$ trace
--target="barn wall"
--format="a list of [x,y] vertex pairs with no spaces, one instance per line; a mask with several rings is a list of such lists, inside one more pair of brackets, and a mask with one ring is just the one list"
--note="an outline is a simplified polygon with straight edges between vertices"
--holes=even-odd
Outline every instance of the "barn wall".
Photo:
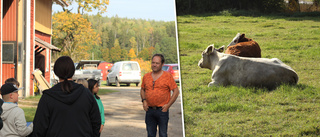
[[3,27],[2,31],[3,35],[3,41],[16,41],[17,36],[16,32],[17,16],[17,0],[4,0],[3,3],[3,12],[4,12],[2,25]]
[[[14,48],[12,49],[16,49],[17,33],[17,4],[18,0],[5,0],[3,1],[2,28],[2,32],[1,51],[3,47],[2,43],[4,41],[8,42],[13,43]],[[9,78],[15,77],[15,67],[13,62],[8,63],[2,64],[2,71],[1,69],[2,75],[1,74],[2,83],[0,84],[3,84],[6,79]],[[1,53],[2,55],[4,54],[2,53]],[[0,59],[3,60],[3,58]]]
[[[35,22],[34,24],[35,20],[35,1],[33,0],[31,0],[31,7],[30,11],[31,9],[30,22],[31,20],[30,27],[30,48],[29,46],[30,50],[30,61],[29,59],[30,65],[30,75],[29,73],[30,77],[30,95],[33,96],[34,90],[33,83],[34,85],[33,81],[33,77],[32,73],[34,69],[34,48],[35,40],[34,42],[35,37],[34,39],[35,33],[31,30],[35,30]],[[27,61],[26,63],[28,63]]]
[[36,4],[35,9],[36,13],[35,20],[35,29],[42,32],[47,34],[51,34],[51,25],[52,7],[52,0],[36,0]]

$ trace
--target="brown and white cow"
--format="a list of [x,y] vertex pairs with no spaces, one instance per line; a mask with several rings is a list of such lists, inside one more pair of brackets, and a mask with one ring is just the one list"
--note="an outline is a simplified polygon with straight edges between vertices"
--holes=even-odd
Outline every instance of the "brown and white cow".
[[207,68],[213,70],[212,77],[212,82],[210,82],[208,86],[226,86],[231,85],[247,87],[259,87],[266,88],[270,90],[274,89],[278,86],[285,83],[288,84],[297,84],[298,80],[298,76],[293,69],[276,58],[269,59],[265,58],[255,58],[241,57],[233,55],[221,53],[215,50],[213,45],[209,45],[207,49],[203,51],[201,59],[198,64],[201,68]]
[[[245,34],[242,34],[238,33],[230,43],[227,47],[225,52],[226,54],[230,54],[243,57],[256,57],[261,58],[261,50],[258,43],[255,41],[249,38],[247,38],[246,39]],[[221,48],[224,49],[224,46]]]

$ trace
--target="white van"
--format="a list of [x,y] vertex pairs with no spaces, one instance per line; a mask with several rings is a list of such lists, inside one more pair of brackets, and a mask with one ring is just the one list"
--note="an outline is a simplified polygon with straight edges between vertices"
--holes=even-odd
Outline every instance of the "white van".
[[120,84],[125,84],[129,87],[130,83],[135,83],[137,87],[141,81],[141,71],[138,62],[134,61],[119,61],[121,62],[116,62],[110,70],[108,70],[109,74],[107,76],[107,85],[109,86],[112,84],[116,84],[117,88],[118,86],[119,88]]

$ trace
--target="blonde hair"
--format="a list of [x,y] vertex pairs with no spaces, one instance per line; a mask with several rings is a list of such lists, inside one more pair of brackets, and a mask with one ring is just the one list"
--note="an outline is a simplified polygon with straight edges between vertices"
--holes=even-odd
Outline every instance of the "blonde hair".
[[76,83],[81,84],[85,87],[88,88],[88,84],[87,80],[83,79],[77,79]]

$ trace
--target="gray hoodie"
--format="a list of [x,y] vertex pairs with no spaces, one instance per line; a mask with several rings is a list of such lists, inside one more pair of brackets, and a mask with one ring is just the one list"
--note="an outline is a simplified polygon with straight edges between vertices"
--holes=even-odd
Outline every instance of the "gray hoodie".
[[28,135],[32,132],[33,128],[33,124],[32,124],[27,127],[27,124],[25,118],[24,111],[20,108],[15,103],[11,103],[5,102],[2,106],[3,112],[1,115],[1,117],[3,121],[3,127],[0,131],[0,137],[24,137]]

